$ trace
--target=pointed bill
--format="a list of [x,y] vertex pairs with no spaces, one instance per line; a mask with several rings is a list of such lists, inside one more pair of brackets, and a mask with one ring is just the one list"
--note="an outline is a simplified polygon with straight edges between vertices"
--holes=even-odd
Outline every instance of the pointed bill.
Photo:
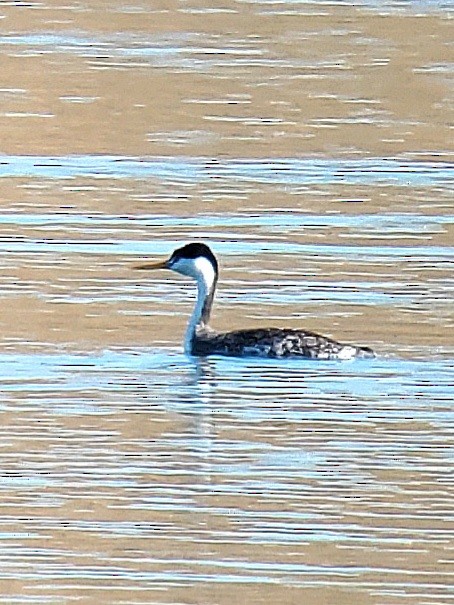
[[164,269],[168,268],[168,261],[166,258],[166,260],[158,262],[146,263],[140,265],[136,265],[132,268],[139,270],[151,270]]

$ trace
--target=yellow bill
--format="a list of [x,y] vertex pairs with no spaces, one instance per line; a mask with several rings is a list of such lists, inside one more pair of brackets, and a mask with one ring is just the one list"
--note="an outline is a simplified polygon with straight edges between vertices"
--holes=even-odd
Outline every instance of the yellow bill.
[[168,261],[166,258],[166,260],[158,262],[146,263],[140,265],[136,265],[132,268],[142,270],[151,270],[164,269],[168,267]]

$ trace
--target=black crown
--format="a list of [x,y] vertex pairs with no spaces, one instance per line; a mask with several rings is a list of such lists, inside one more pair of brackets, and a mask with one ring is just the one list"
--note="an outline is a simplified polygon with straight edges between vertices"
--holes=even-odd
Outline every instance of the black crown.
[[197,242],[186,244],[186,245],[174,251],[170,259],[170,263],[179,259],[180,258],[195,259],[200,257],[204,257],[211,262],[216,271],[218,271],[218,264],[216,258],[210,248],[206,244]]

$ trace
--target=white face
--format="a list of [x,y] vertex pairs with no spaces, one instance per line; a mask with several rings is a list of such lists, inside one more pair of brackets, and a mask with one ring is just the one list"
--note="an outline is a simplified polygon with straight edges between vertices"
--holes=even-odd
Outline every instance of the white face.
[[171,264],[171,270],[175,271],[183,275],[191,277],[199,282],[202,279],[208,287],[215,281],[215,272],[212,264],[206,257],[201,256],[196,258],[181,258]]

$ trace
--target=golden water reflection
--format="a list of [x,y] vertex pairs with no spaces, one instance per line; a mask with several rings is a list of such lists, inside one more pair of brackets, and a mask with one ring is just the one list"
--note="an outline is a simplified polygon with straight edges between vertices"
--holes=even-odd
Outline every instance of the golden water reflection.
[[[8,603],[302,603],[444,605],[451,597],[452,489],[452,192],[452,86],[447,58],[451,40],[449,2],[229,2],[217,7],[198,2],[46,2],[3,4],[2,9],[0,127],[3,136],[0,163],[0,320],[3,334],[0,356],[0,603]],[[194,296],[192,285],[173,275],[160,274],[153,280],[131,271],[138,259],[167,255],[178,244],[192,239],[208,241],[220,258],[221,277],[214,315],[215,327],[279,325],[301,326],[376,349],[377,360],[335,364],[216,359],[194,361],[181,354],[181,338]]]

